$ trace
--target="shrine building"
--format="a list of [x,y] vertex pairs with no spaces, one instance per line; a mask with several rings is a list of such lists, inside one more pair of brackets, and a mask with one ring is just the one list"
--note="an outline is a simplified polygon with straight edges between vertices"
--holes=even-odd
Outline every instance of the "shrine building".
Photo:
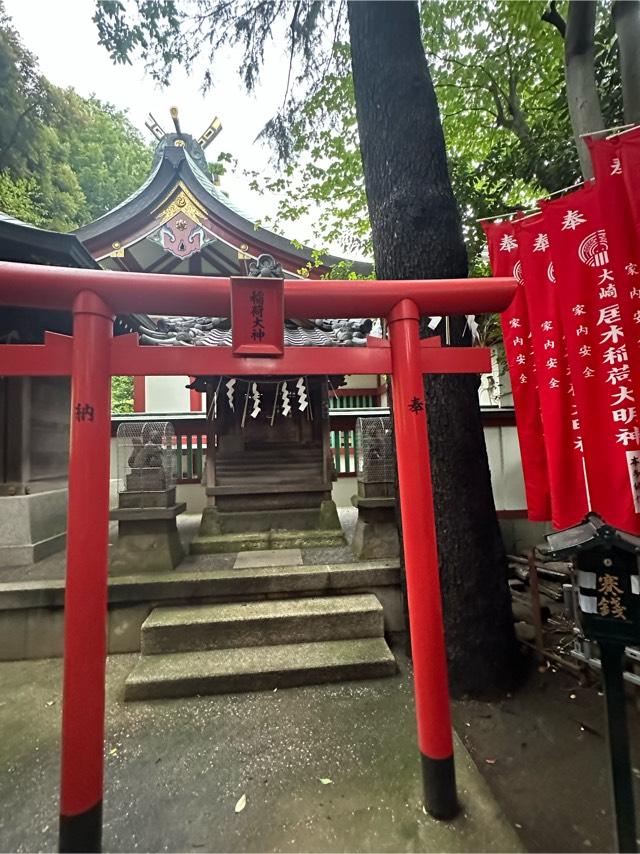
[[[200,466],[207,497],[199,535],[192,545],[192,551],[230,551],[240,549],[342,544],[344,539],[331,493],[335,476],[329,425],[330,396],[334,402],[355,391],[373,405],[379,405],[386,388],[382,377],[352,377],[347,391],[345,377],[268,379],[209,376],[189,378],[136,377],[134,381],[134,409],[156,419],[177,412],[205,412],[207,421],[202,442],[206,457]],[[314,251],[256,225],[233,204],[211,178],[204,151],[222,128],[217,118],[199,139],[182,132],[174,109],[175,132],[166,134],[154,123],[154,133],[159,138],[149,178],[134,194],[97,220],[77,230],[76,235],[97,263],[105,269],[201,276],[320,278],[342,259],[328,255],[320,266],[309,265]],[[142,343],[151,346],[231,346],[230,318],[157,317],[138,328]],[[373,322],[367,318],[339,320],[285,319],[284,341],[286,346],[364,346]],[[371,265],[349,261],[356,273],[367,274]]]
[[[395,502],[395,471],[385,375],[221,375],[214,373],[198,376],[134,376],[132,413],[112,414],[108,648],[110,652],[143,652],[126,683],[127,700],[250,689],[384,675],[395,672],[395,661],[386,641],[406,628]],[[263,346],[262,300],[268,298],[270,282],[296,278],[322,279],[342,258],[328,256],[316,267],[313,250],[260,227],[236,207],[211,177],[204,152],[221,127],[216,119],[199,139],[182,132],[176,115],[174,133],[165,133],[153,122],[158,142],[149,178],[127,200],[73,234],[56,234],[0,216],[0,261],[184,276],[185,289],[191,276],[234,277],[233,295],[242,279],[254,303],[252,337]],[[48,657],[62,655],[69,415],[69,378],[11,376],[0,379],[0,659]],[[128,315],[115,318],[114,335],[130,335],[145,348],[234,348],[231,318]],[[508,405],[485,407],[485,430],[498,508],[505,525],[514,525],[526,514],[513,414]],[[360,318],[285,318],[281,338],[284,347],[363,348],[383,332],[378,321],[369,317],[365,299]],[[0,346],[44,342],[46,333],[71,334],[71,316],[66,312],[4,308],[0,313]],[[497,371],[483,379],[484,404],[500,379]],[[355,426],[360,416],[368,419],[367,446]],[[249,641],[240,622],[250,616],[257,628]],[[348,262],[358,275],[370,273],[367,263]]]

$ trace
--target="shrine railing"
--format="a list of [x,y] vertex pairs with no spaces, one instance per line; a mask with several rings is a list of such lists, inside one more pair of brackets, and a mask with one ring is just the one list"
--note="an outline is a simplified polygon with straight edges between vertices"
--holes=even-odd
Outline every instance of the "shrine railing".
[[[178,483],[185,484],[201,483],[207,444],[207,437],[204,431],[205,419],[204,413],[179,415],[159,413],[112,415],[112,435],[115,436],[118,424],[124,421],[139,420],[165,420],[172,423],[175,431],[176,465],[176,478]],[[356,442],[356,419],[362,417],[389,414],[389,409],[381,407],[364,408],[330,409],[330,445],[338,478],[352,477],[356,475],[357,447]],[[484,427],[511,426],[515,424],[513,409],[482,408],[482,418]]]

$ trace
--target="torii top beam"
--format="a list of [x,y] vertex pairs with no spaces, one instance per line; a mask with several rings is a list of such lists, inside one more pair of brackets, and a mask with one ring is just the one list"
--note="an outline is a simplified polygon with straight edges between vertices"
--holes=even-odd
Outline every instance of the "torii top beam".
[[[0,262],[0,304],[71,310],[76,296],[83,291],[93,291],[117,314],[131,313],[230,316],[230,278],[188,277],[179,275],[85,270]],[[510,303],[517,287],[516,279],[508,277],[495,278],[420,280],[329,280],[320,282],[308,280],[284,280],[285,315],[292,317],[323,317],[330,313],[335,317],[360,316],[365,306],[367,315],[385,317],[401,299],[411,299],[423,315],[457,315],[504,311]]]

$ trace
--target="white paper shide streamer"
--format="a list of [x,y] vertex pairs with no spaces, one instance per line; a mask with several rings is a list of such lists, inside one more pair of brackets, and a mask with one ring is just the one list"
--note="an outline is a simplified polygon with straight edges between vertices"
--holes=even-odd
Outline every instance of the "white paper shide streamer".
[[305,410],[308,406],[308,400],[306,386],[304,378],[300,377],[296,382],[296,386],[298,397],[298,407],[301,412]]
[[478,340],[479,336],[478,332],[479,326],[478,322],[476,320],[476,315],[470,314],[466,315],[467,321],[467,325],[471,333],[472,341]]
[[[476,340],[479,338],[478,333],[479,324],[477,323],[475,315],[471,314],[466,316],[467,324],[472,336],[472,340]],[[430,316],[428,326],[433,332],[437,328],[442,320],[442,316]]]
[[234,412],[234,395],[236,382],[236,378],[231,378],[226,384],[227,393],[227,397],[230,409]]
[[252,391],[251,395],[253,403],[252,412],[251,410],[250,416],[255,419],[257,417],[261,410],[260,404],[261,398],[257,383],[253,381],[252,386]]
[[288,416],[291,411],[291,406],[289,398],[289,393],[286,381],[282,382],[282,407],[281,411],[283,416]]

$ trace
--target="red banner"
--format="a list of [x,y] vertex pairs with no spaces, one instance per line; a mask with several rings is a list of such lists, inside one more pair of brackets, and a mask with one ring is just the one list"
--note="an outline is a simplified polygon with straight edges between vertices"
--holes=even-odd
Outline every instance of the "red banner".
[[619,152],[618,137],[609,139],[587,140],[591,155],[596,181],[595,188],[607,236],[609,260],[606,270],[608,275],[607,288],[616,299],[620,309],[620,319],[626,342],[635,400],[639,400],[640,385],[640,267],[636,233],[633,224],[631,209],[623,174],[623,168]]
[[483,223],[488,242],[491,267],[494,276],[514,276],[520,285],[510,306],[501,316],[503,335],[513,394],[529,519],[533,521],[548,521],[551,517],[551,507],[547,467],[536,381],[536,373],[531,344],[530,330],[517,244],[512,225],[508,223]]
[[578,524],[589,510],[584,480],[584,470],[580,427],[569,375],[569,368],[549,244],[549,240],[541,216],[517,219],[513,222],[524,280],[524,290],[530,323],[550,488],[553,526],[560,529]]
[[573,387],[579,414],[591,507],[614,526],[640,534],[640,436],[631,380],[631,374],[615,283],[612,279],[607,239],[594,185],[586,185],[579,190],[553,201],[541,202],[546,233],[549,237]]
[[634,228],[636,239],[640,241],[640,128],[635,128],[631,130],[614,137],[616,144],[624,181],[627,191],[628,201],[632,212]]

